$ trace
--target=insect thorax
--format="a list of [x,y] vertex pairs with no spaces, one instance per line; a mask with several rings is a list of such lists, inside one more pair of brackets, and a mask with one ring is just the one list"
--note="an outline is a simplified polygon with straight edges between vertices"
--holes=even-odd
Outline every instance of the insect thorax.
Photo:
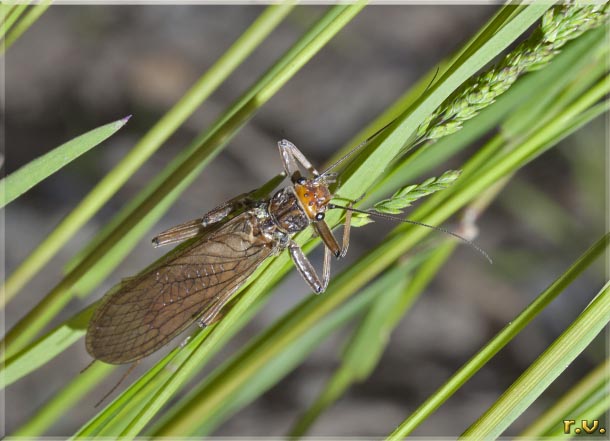
[[303,230],[309,225],[310,221],[298,202],[295,193],[291,187],[286,187],[275,194],[269,202],[268,209],[269,213],[274,220],[277,226],[288,233],[295,233]]

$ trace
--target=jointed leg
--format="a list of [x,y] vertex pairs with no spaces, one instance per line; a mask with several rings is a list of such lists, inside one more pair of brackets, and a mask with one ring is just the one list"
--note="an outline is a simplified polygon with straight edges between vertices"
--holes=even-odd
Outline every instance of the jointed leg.
[[324,292],[327,288],[330,276],[330,251],[326,248],[325,253],[323,275],[322,281],[321,282],[313,266],[296,242],[291,241],[288,246],[288,250],[293,261],[299,273],[316,294]]
[[[321,238],[324,243],[326,248],[330,250],[338,258],[343,258],[347,253],[349,245],[349,240],[351,228],[351,223],[352,213],[350,210],[346,210],[344,226],[342,238],[342,244],[340,247],[334,235],[324,220],[314,222],[314,228],[316,232]],[[351,201],[348,206],[350,209],[353,204]]]
[[200,218],[195,219],[173,227],[157,235],[152,241],[155,247],[176,243],[193,237],[201,233],[205,228],[223,220],[233,212],[246,208],[254,202],[250,197],[251,192],[242,194],[218,206]]
[[325,291],[329,283],[330,279],[331,258],[332,254],[331,250],[327,247],[325,247],[323,263],[322,279],[323,291]]
[[[352,211],[346,210],[345,216],[345,220],[343,230],[342,241],[342,245],[341,252],[339,257],[342,258],[346,255],[348,250],[351,227]],[[350,208],[354,205],[351,201],[348,206]]]
[[301,175],[297,162],[301,164],[306,170],[314,176],[318,176],[319,172],[315,168],[296,146],[288,140],[284,139],[278,142],[278,146],[286,174],[287,174],[294,183]]

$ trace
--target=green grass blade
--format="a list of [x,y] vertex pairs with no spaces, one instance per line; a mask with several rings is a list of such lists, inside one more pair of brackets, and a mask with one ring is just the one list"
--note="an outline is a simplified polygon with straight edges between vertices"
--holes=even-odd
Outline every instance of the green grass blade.
[[20,38],[22,34],[26,32],[28,28],[34,24],[52,3],[52,0],[43,0],[33,6],[24,17],[24,18],[15,24],[9,34],[4,38],[4,44],[0,48],[0,54],[4,54],[12,44]]
[[385,283],[378,290],[378,296],[349,340],[342,356],[342,366],[338,369],[347,371],[350,375],[351,382],[362,381],[368,377],[377,364],[384,350],[395,323],[386,322],[387,317],[392,314],[409,286],[407,278],[409,274],[400,264],[390,270],[379,280]]
[[3,20],[0,24],[0,39],[5,38],[7,33],[19,18],[25,10],[30,2],[24,1],[23,3],[11,5],[0,5],[2,9],[2,16]]
[[[416,211],[413,218],[429,223],[439,222],[434,217],[441,215],[440,219],[444,219],[443,211],[449,208],[453,213],[458,207],[449,207],[456,202],[462,208],[466,199],[471,200],[469,194],[478,194],[502,176],[506,176],[511,170],[520,167],[551,145],[551,141],[556,142],[555,134],[560,133],[565,135],[564,126],[568,121],[578,118],[578,112],[582,111],[599,99],[607,92],[606,87],[603,80],[599,85],[595,87],[564,112],[541,133],[536,135],[541,137],[531,142],[527,142],[503,157],[503,160],[498,160],[494,169],[486,170],[485,174],[491,172],[496,176],[492,179],[486,180],[481,174],[467,184],[477,186],[477,191],[470,192],[462,188],[455,192],[454,196],[441,206],[432,198]],[[413,416],[403,424],[391,438],[401,438],[408,433],[443,401],[443,397],[435,395],[432,401],[428,402]],[[395,251],[388,245],[387,253],[389,258]],[[514,167],[509,164],[515,160]],[[421,413],[425,414],[422,419]],[[461,197],[465,199],[460,201]]]
[[147,189],[148,196],[137,206],[137,212],[131,213],[129,222],[124,221],[119,223],[116,231],[112,231],[114,238],[102,241],[82,263],[67,276],[5,336],[6,353],[10,356],[19,350],[32,339],[39,330],[66,304],[70,297],[69,289],[97,260],[98,256],[108,250],[143,216],[156,207],[158,202],[165,197],[175,198],[219,150],[271,95],[270,91],[275,90],[288,79],[287,72],[294,73],[308,61],[310,57],[326,43],[339,28],[336,24],[343,24],[349,15],[342,14],[343,9],[338,7],[333,9],[280,60],[227,114],[222,117],[202,143],[196,140],[194,145],[172,163],[175,167],[170,166],[159,178],[159,185]]
[[605,100],[585,110],[579,115],[574,116],[571,121],[566,123],[562,130],[559,130],[556,135],[547,142],[547,145],[554,145],[562,139],[583,127],[591,121],[607,112],[610,108],[610,100]]
[[[39,183],[111,136],[125,125],[131,116],[124,118],[94,129],[63,144],[49,152],[35,159],[9,175],[0,181],[0,209]],[[8,292],[3,302],[10,300]]]
[[[74,435],[69,439],[88,439],[99,436],[106,429],[111,426],[110,422],[114,419],[119,421],[119,427],[115,430],[119,431],[128,421],[123,416],[133,410],[129,405],[134,404],[130,399],[140,394],[149,397],[157,382],[159,377],[163,377],[164,371],[178,351],[177,349],[171,352],[133,384],[99,413],[89,421]],[[114,436],[109,433],[104,436]],[[117,427],[115,423],[112,427]]]
[[610,321],[610,282],[608,282],[589,305],[570,326],[507,390],[479,419],[465,431],[462,437],[469,439],[487,439],[496,438],[501,435],[508,426],[559,376],[605,327]]
[[521,313],[501,331],[482,349],[453,375],[445,384],[434,393],[388,436],[387,440],[398,440],[406,437],[450,397],[484,365],[505,346],[554,299],[571,283],[598,258],[603,255],[610,244],[610,233],[606,235],[588,249],[581,257],[541,294]]
[[[115,437],[123,431],[128,423],[148,402],[153,394],[166,383],[174,371],[180,367],[206,339],[211,328],[207,328],[202,332],[198,332],[185,347],[179,351],[175,350],[158,363],[151,370],[133,384],[112,403],[82,428],[75,436],[80,437],[87,437],[104,435]],[[254,291],[254,300],[246,305],[236,319],[232,326],[221,334],[216,336],[215,346],[206,347],[206,353],[199,360],[199,367],[202,367],[221,346],[249,321],[262,305],[263,301],[256,301],[256,297],[260,294],[260,287],[246,287],[242,296],[247,296],[249,291]],[[287,264],[284,272],[274,272],[271,282],[266,283],[275,284],[289,268]],[[170,361],[173,369],[169,371],[163,369]],[[198,370],[189,370],[186,375],[194,375]],[[226,316],[223,321],[227,320]]]
[[[411,267],[418,265],[408,283],[399,290],[399,294],[394,298],[385,299],[385,294],[376,298],[376,303],[364,320],[345,352],[343,359],[346,369],[350,370],[355,380],[361,381],[367,378],[372,372],[380,359],[390,334],[409,310],[451,255],[457,246],[457,242],[452,239],[446,239],[443,243],[436,246],[430,251],[419,252],[408,265],[398,263],[397,267],[404,274],[412,272]],[[398,282],[394,282],[395,286],[400,286]]]
[[95,307],[95,303],[79,313],[18,353],[8,359],[1,367],[0,372],[3,381],[2,388],[11,384],[37,369],[51,360],[77,341],[84,336],[89,320]]
[[13,11],[16,5],[8,5],[4,3],[0,3],[0,16],[4,19],[10,15]]
[[[584,63],[575,62],[571,69],[563,70],[564,75],[572,74],[572,78],[578,78],[578,82],[566,87],[567,81],[560,79],[556,81],[564,85],[560,88],[550,88],[548,94],[530,93],[530,97],[524,97],[521,105],[515,108],[508,120],[502,123],[500,128],[501,134],[493,138],[491,142],[477,153],[462,170],[462,179],[477,180],[477,175],[484,173],[486,168],[491,168],[495,164],[499,164],[508,156],[516,156],[511,151],[515,149],[528,147],[529,138],[541,140],[533,143],[532,157],[538,156],[586,123],[604,111],[604,104],[596,105],[588,109],[586,108],[600,98],[605,87],[603,81],[595,85],[599,75],[582,74],[583,65],[586,72],[595,72],[597,67],[604,64],[594,56],[593,50],[587,58],[583,53]],[[513,131],[506,128],[506,124],[513,125],[516,113],[520,119],[533,121],[528,130],[523,126],[521,130]],[[437,196],[446,200],[452,197],[449,190]],[[540,109],[536,104],[544,101],[546,111],[544,115],[540,113]],[[578,93],[573,93],[572,88],[574,84],[578,85]],[[505,149],[506,154],[497,154],[500,148]],[[575,101],[567,100],[565,96],[571,96]],[[592,64],[590,58],[596,58]]]
[[61,389],[57,394],[52,397],[50,401],[22,426],[12,433],[11,436],[18,437],[39,437],[50,427],[66,414],[71,407],[78,403],[80,399],[90,392],[93,387],[113,371],[117,367],[102,363],[95,363],[78,375],[69,385]]
[[[506,171],[513,168],[508,162],[515,161],[515,169],[539,154],[558,140],[557,134],[564,136],[570,133],[565,131],[565,126],[568,122],[579,118],[578,112],[587,111],[586,107],[595,102],[605,94],[607,90],[604,80],[584,96],[563,112],[557,120],[547,126],[547,129],[541,130],[531,144],[527,142],[520,146],[521,151],[515,150],[504,156],[503,160],[497,159],[495,173],[507,165]],[[443,402],[450,393],[477,370],[474,369],[464,377],[465,372],[464,368],[454,376],[450,382],[435,394],[425,403],[391,435],[389,439],[399,439],[408,434]],[[437,201],[429,200],[415,213],[414,218],[419,219],[418,213],[432,213],[424,220],[430,224],[431,217],[439,214],[462,197],[467,198],[468,191],[462,189],[454,194],[455,198],[452,198],[439,208]],[[477,187],[477,191],[473,192],[477,194],[489,185],[478,185],[485,181],[482,176],[477,176],[471,183]],[[490,185],[506,173],[503,172],[486,182]],[[603,239],[607,242],[607,236]]]
[[[149,395],[145,389],[151,384],[155,384],[155,379],[159,376],[163,376],[164,371],[168,365],[174,358],[178,356],[179,349],[174,349],[152,368],[143,375],[139,380],[135,382],[118,397],[114,400],[104,409],[83,426],[71,439],[90,438],[98,435],[104,430],[108,430],[114,426],[113,418],[120,416],[121,412],[132,403],[136,404],[134,399],[138,394]],[[122,422],[123,427],[127,422]]]
[[[157,392],[185,362],[208,338],[208,333],[214,328],[207,328],[202,332],[198,332],[185,347],[179,351],[175,350],[158,363],[151,370],[133,384],[112,403],[82,428],[75,436],[80,437],[103,436],[111,436],[115,437],[123,431],[127,425],[144,407]],[[253,287],[245,287],[245,292],[241,295],[250,301],[235,315],[235,319],[231,326],[220,334],[215,334],[215,340],[212,346],[206,345],[204,354],[198,360],[198,365],[200,369],[222,345],[247,323],[263,304],[258,297],[261,293],[261,287],[253,283]],[[275,284],[289,269],[286,258],[284,271],[274,272],[266,286]],[[197,373],[197,369],[185,370],[187,378]],[[165,366],[171,362],[172,370],[164,370]],[[228,316],[223,318],[221,324],[229,320]],[[240,298],[238,305],[245,302]],[[256,271],[264,270],[264,265]]]
[[598,27],[608,20],[608,4],[598,4],[596,5],[562,5],[550,8],[543,16],[541,25],[530,36],[504,57],[495,65],[471,80],[458,90],[419,126],[415,140],[416,145],[427,140],[432,141],[460,130],[464,122],[476,116],[482,108],[488,107],[514,83],[523,73],[544,67],[567,42],[578,37],[588,30]]
[[58,250],[98,211],[133,174],[175,131],[231,73],[270,33],[292,8],[291,4],[269,6],[263,13],[226,52],[149,131],[133,148],[121,162],[104,178],[30,255],[6,281],[5,292],[7,296],[12,296],[29,281],[32,276],[55,255]]
[[[229,324],[223,327],[213,328],[209,334],[202,334],[201,340],[196,340],[197,344],[187,346],[188,352],[183,352],[184,358],[180,364],[185,372],[174,375],[170,372],[158,371],[159,376],[152,377],[138,393],[134,393],[131,400],[127,399],[125,394],[116,402],[120,402],[122,407],[116,407],[114,414],[102,412],[103,417],[108,419],[104,420],[98,419],[93,422],[98,425],[96,430],[88,433],[102,434],[116,436],[125,430],[131,436],[140,432],[140,427],[148,422],[157,411],[149,406],[148,401],[153,402],[158,399],[156,405],[163,405],[173,393],[172,389],[176,390],[198,370],[202,361],[207,362],[212,352],[219,347],[238,326],[239,322],[244,318],[244,314],[250,311],[254,303],[264,298],[267,294],[268,287],[278,275],[278,270],[289,269],[288,259],[277,259],[270,262],[268,268],[260,272],[261,276],[253,282],[250,288],[245,290],[244,296],[236,303],[237,309],[231,311],[223,321],[229,320]],[[391,258],[395,259],[398,254],[420,239],[424,235],[408,234],[403,238],[389,241],[381,251],[385,251],[392,248],[390,254],[377,262],[367,260],[372,265],[360,274],[354,274],[355,282],[349,281],[349,289],[353,291],[359,284],[363,284],[391,262]],[[209,131],[206,139],[213,139],[206,148],[208,156],[201,155],[196,158],[210,158],[223,143],[219,140],[224,136],[228,136],[254,112],[256,108],[253,100],[242,113],[229,115],[224,122],[234,117],[233,122],[225,126],[221,125],[212,138]],[[558,126],[553,127],[550,122],[540,131],[548,130],[536,140],[536,142],[529,145],[530,156],[520,156],[525,150],[519,151],[511,157],[519,157],[519,160],[513,163],[515,168],[519,167],[531,160],[533,156],[544,150],[544,145],[549,145],[561,136],[565,136],[566,131],[561,131]],[[600,105],[592,105],[590,100],[586,106],[578,108],[574,113],[570,114],[564,122],[568,121],[572,126],[581,124],[589,120],[593,114],[598,114],[606,109],[607,102]],[[366,173],[381,175],[392,159],[391,155],[387,157],[377,156],[382,160],[374,165],[374,169],[367,169],[362,161],[349,171],[350,177],[359,178]],[[458,85],[460,76],[453,76],[459,68],[460,62],[453,66],[449,66],[447,73],[440,78],[439,83],[454,82],[444,92],[438,92],[442,87],[437,84],[427,96],[435,96],[434,100],[441,99],[445,92]],[[304,328],[300,328],[300,333],[292,334],[287,337],[283,336],[281,343],[271,348],[271,352],[265,352],[262,357],[269,356],[268,362],[273,363],[276,359],[273,354],[277,354],[280,360],[284,353],[291,338],[296,339],[305,332]],[[514,20],[524,20],[530,16],[522,16],[528,12],[533,13],[529,6],[522,6],[511,10],[501,28],[503,30],[509,29],[512,33],[516,29],[510,27]],[[221,415],[225,410],[227,403],[217,399],[219,395],[205,399],[210,401],[204,402],[204,408],[208,409],[210,414]],[[238,391],[238,389],[228,389],[224,391],[225,400],[231,397],[238,397],[239,404],[245,402],[262,390],[253,386],[243,395],[239,395],[231,391]],[[481,171],[488,179],[495,180],[501,179],[502,173],[506,174],[512,172],[495,167]],[[464,63],[468,63],[470,56],[477,57],[481,55],[483,41],[470,47],[467,56],[463,57]],[[309,322],[310,326],[317,324],[317,320],[324,318],[324,308],[310,311]],[[172,175],[172,189],[182,188],[176,182],[185,182],[185,176],[194,171],[190,169],[187,173]],[[96,275],[82,280],[82,284],[79,289],[87,290],[99,281],[99,277]],[[394,147],[380,139],[377,146],[371,144],[371,150],[380,151],[384,150],[393,151]],[[112,263],[110,260],[103,261],[99,260],[100,254],[94,259],[89,260],[87,264],[101,265],[95,268],[109,268]],[[403,134],[408,132],[412,127],[406,124],[411,116],[406,116],[399,122],[397,130],[403,130]],[[427,105],[425,99],[416,104],[412,115],[422,110],[418,118],[425,114],[429,109],[420,110]],[[476,197],[476,190],[466,184],[460,191],[464,193],[472,192],[461,202]],[[231,384],[226,387],[232,388],[246,377],[243,371],[236,371],[237,379],[234,385],[233,380],[229,377]],[[140,218],[134,217],[138,222],[152,218],[145,217],[154,214],[149,205],[146,210],[140,212],[145,216]],[[444,217],[450,215],[452,211],[445,209],[432,218],[438,221]],[[275,84],[267,89],[263,90],[259,96],[267,99],[273,92]],[[77,277],[72,278],[69,284],[64,285],[64,289],[70,289],[84,273]],[[270,385],[273,380],[273,374],[268,375],[260,380]],[[116,248],[118,255],[126,252],[135,240],[121,249]],[[202,344],[201,349],[204,355],[199,355],[189,350],[195,348]],[[156,394],[160,389],[166,396],[160,400]],[[347,293],[340,302],[336,304],[337,309],[341,306],[341,302],[348,298]],[[254,358],[254,365],[261,366],[261,360]],[[143,223],[137,223],[135,228],[145,228]],[[286,364],[279,364],[287,369],[290,360],[286,360]],[[348,288],[338,285],[339,289],[347,292]],[[452,205],[452,210],[458,210],[460,205]],[[131,233],[125,233],[124,237],[132,239]],[[88,260],[86,258],[76,265],[79,266]],[[307,237],[306,234],[299,237],[301,241]],[[211,419],[208,423],[213,426],[215,420]],[[108,259],[113,250],[103,258]],[[413,119],[413,127],[417,127],[417,123]],[[364,191],[364,187],[356,189],[360,192]],[[420,211],[418,216],[423,216],[424,211]],[[247,387],[248,383],[242,383],[242,387]],[[280,75],[277,80],[284,81]],[[255,375],[257,371],[248,371]],[[136,234],[143,234],[143,229]],[[250,365],[243,368],[250,370]],[[294,357],[298,355],[295,348]],[[161,214],[154,212],[155,217]],[[401,148],[396,144],[397,151]],[[558,118],[563,117],[563,112]],[[505,37],[512,34],[504,34]],[[389,133],[386,142],[391,135]],[[497,153],[494,149],[491,153]],[[81,266],[81,270],[87,266]],[[306,349],[306,344],[302,347]]]
[[[574,416],[582,414],[579,409],[590,409],[588,403],[592,396],[600,395],[599,392],[605,397],[609,396],[608,385],[610,378],[610,359],[607,359],[575,385],[561,398],[550,408],[541,415],[535,419],[534,423],[520,433],[519,437],[535,438],[545,436],[558,436],[565,435],[562,430],[558,431],[558,422],[562,421],[566,416],[571,416],[570,419],[581,420]],[[593,419],[591,413],[582,412],[587,417],[582,419]],[[599,402],[599,397],[594,401]]]
[[[337,191],[343,198],[355,200],[375,181],[379,178],[392,159],[402,150],[406,139],[409,139],[427,115],[431,114],[437,107],[471,75],[495,56],[523,32],[546,11],[549,5],[527,5],[519,14],[515,14],[513,19],[510,23],[506,24],[486,42],[481,42],[477,50],[472,52],[471,58],[459,65],[453,65],[448,68],[446,74],[428,90],[426,94],[417,101],[395,125],[381,134],[367,146],[367,154],[363,154],[356,158],[344,172],[343,184]],[[412,246],[415,242],[423,237],[426,233],[422,231],[416,232],[403,242],[402,246],[406,248]],[[396,255],[392,252],[371,266],[380,270]],[[335,225],[339,215],[334,213],[329,213],[327,217],[329,223]],[[462,201],[463,206],[467,201]]]
[[[254,294],[246,293],[250,295],[241,299],[235,304],[238,306],[245,300],[242,310],[240,311],[236,309],[235,314],[246,312],[244,310],[255,300],[257,295],[262,295],[263,290],[270,281],[272,276],[277,269],[288,265],[288,260],[276,259],[266,270],[260,273],[264,275],[260,277],[260,286],[257,282],[256,287],[261,286],[259,294]],[[463,71],[459,71],[459,66],[454,66],[453,68],[449,68],[448,73],[443,78],[442,84],[448,81],[454,84],[452,84],[447,86],[447,88],[442,88],[438,85],[429,92],[428,96],[434,96],[434,101],[443,100],[445,95],[451,90],[455,89],[460,82],[461,76],[456,74],[456,72],[465,72]],[[360,178],[359,174],[365,176],[369,173],[380,175],[383,171],[383,168],[392,160],[392,156],[383,157],[381,154],[377,157],[383,159],[374,167],[365,166],[359,167],[355,167],[350,171],[351,175],[356,177],[353,179]],[[229,323],[225,328],[220,329],[220,326],[214,329],[205,341],[206,344],[204,351],[210,351],[210,346],[215,347],[220,344],[220,336],[223,336],[230,332],[235,325],[235,320],[233,323]],[[519,25],[525,27],[525,23],[533,17],[533,9],[527,9],[531,7],[529,6],[522,8],[520,13],[514,16],[517,21],[522,20]],[[198,360],[195,356],[186,360],[185,369],[194,372],[198,366],[197,362],[207,358],[207,354]],[[383,265],[387,265],[388,259],[384,262],[380,263],[376,266],[372,265],[372,271],[368,270],[367,277],[370,277],[381,269]],[[396,137],[396,143],[392,146],[386,142],[384,147],[388,151],[392,150],[399,151],[401,146],[397,135]],[[395,257],[399,248],[405,249],[406,247],[405,243],[415,240],[415,236],[408,236],[411,238],[401,244],[400,246],[395,248],[393,257]],[[472,52],[473,57],[477,57],[477,63],[485,58],[478,58],[482,56],[483,52],[478,51],[475,46],[475,50]],[[503,31],[508,32],[507,29],[514,33],[514,35],[518,35],[515,31],[516,27],[510,27],[512,21],[502,28]],[[399,130],[403,130],[403,134],[407,132],[402,129],[409,129],[405,125],[408,118],[405,118],[400,125]],[[425,100],[419,103],[417,109],[421,109],[422,105],[428,106],[429,102]],[[422,110],[418,118],[426,116],[424,114],[430,109]],[[170,377],[170,383],[177,380],[182,381],[179,377]],[[450,213],[446,210],[443,214],[436,218],[437,220]],[[365,278],[356,281],[356,286],[359,283],[364,283]],[[137,413],[129,413],[130,416],[126,419],[130,420],[134,417],[130,415],[137,415]],[[381,152],[379,148],[384,142],[380,138],[379,143],[378,148]],[[484,47],[489,51],[491,50],[491,47],[482,45],[481,48]],[[413,127],[417,126],[416,120],[412,120]],[[135,424],[146,424],[145,421],[139,421]],[[218,337],[210,338],[212,335],[218,333]],[[134,429],[133,424],[127,429],[129,430]],[[137,429],[132,431],[130,435],[137,432]],[[155,396],[152,400],[157,400],[159,396]],[[223,322],[228,319],[229,319],[230,315],[223,320]],[[504,34],[504,38],[507,38],[508,34]],[[303,235],[300,240],[301,240],[307,236]],[[148,411],[149,409],[144,408],[144,412]],[[316,311],[316,315],[321,312]],[[299,334],[294,334],[296,338]],[[182,378],[185,378],[189,375],[186,375]],[[529,12],[529,16],[525,13]],[[490,52],[485,56],[486,56],[492,53]],[[520,162],[521,166],[524,162]],[[365,164],[361,162],[361,166]],[[229,314],[233,314],[232,310]],[[239,316],[236,314],[234,318]],[[525,14],[525,17],[521,14]],[[263,93],[261,96],[265,96]],[[429,108],[432,108],[431,104]],[[368,184],[365,181],[364,184]],[[218,325],[222,325],[222,322]],[[343,191],[341,194],[344,195]],[[214,340],[215,338],[219,340]],[[172,385],[171,387],[176,387]],[[185,373],[189,374],[190,372]]]

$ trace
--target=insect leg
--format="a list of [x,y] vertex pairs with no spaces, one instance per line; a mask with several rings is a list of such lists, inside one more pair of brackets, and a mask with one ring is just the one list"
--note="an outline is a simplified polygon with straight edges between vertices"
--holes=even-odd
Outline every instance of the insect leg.
[[332,232],[324,220],[312,222],[316,232],[320,237],[324,243],[325,247],[331,251],[337,258],[340,258],[342,253],[341,248],[338,243]]
[[[313,266],[297,243],[291,241],[288,245],[288,250],[293,261],[299,273],[316,294],[324,292],[328,284],[329,277],[326,277],[327,273],[329,274],[329,268],[327,269],[326,261],[330,260],[330,252],[325,252],[325,263],[324,276],[322,282],[320,280]],[[329,254],[328,259],[326,254]]]
[[[324,220],[314,222],[314,229],[323,241],[327,249],[328,249],[338,258],[343,258],[347,253],[349,245],[349,241],[351,226],[352,211],[348,209],[345,216],[344,228],[342,238],[342,244],[340,247],[332,232]],[[353,202],[349,202],[348,208],[353,207]]]
[[252,204],[253,200],[250,196],[252,192],[242,194],[218,206],[200,218],[195,219],[173,227],[164,231],[152,239],[153,245],[156,247],[180,242],[193,237],[202,232],[205,228],[223,220],[233,212],[246,208]]
[[330,279],[331,256],[332,254],[331,250],[327,247],[325,247],[324,258],[323,262],[322,283],[325,292],[327,286],[328,286]]
[[[342,245],[340,255],[339,257],[342,258],[346,255],[348,250],[351,227],[352,210],[346,210],[342,241]],[[353,205],[353,202],[349,202],[348,206],[350,209]]]
[[314,176],[318,176],[320,174],[311,163],[294,144],[287,140],[284,139],[278,142],[278,146],[284,167],[284,169],[289,177],[294,182],[302,176],[298,167],[297,162],[301,164],[304,168]]
[[204,328],[213,324],[219,321],[224,315],[221,311],[224,306],[231,298],[234,292],[238,289],[240,285],[236,285],[233,289],[224,292],[216,297],[214,303],[210,307],[198,320],[199,327]]
[[183,241],[189,238],[196,236],[203,228],[202,224],[203,218],[198,218],[170,228],[170,229],[164,231],[153,238],[152,242],[155,247],[158,247]]

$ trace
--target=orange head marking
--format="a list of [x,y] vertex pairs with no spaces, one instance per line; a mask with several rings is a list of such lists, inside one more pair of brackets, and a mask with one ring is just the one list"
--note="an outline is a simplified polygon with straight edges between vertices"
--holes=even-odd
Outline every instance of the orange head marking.
[[331,198],[331,194],[327,186],[323,183],[316,182],[312,180],[307,180],[304,182],[294,184],[295,193],[301,205],[304,209],[308,217],[312,220],[316,220],[316,215],[319,213],[324,213]]

